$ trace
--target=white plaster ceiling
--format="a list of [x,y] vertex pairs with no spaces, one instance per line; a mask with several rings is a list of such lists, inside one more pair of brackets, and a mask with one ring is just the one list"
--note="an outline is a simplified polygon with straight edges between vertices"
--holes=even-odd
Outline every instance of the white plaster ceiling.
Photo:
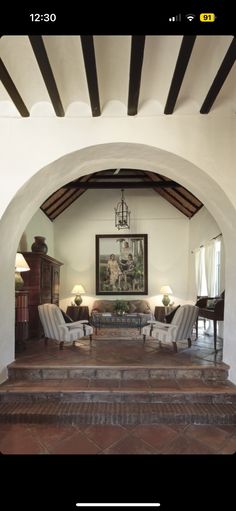
[[[80,36],[44,36],[42,38],[64,111],[66,117],[91,117],[92,115],[85,65]],[[93,41],[97,75],[101,116],[126,116],[129,90],[131,50],[132,36],[114,36],[94,36]],[[146,36],[143,58],[137,113],[138,116],[163,115],[182,41],[182,36]],[[2,36],[0,43],[0,56],[7,71],[30,115],[43,117],[56,116],[47,88],[28,36]],[[193,114],[200,115],[200,109],[215,78],[222,62],[233,39],[233,36],[198,36],[195,41],[173,112],[173,116]],[[210,110],[214,115],[234,114],[236,109],[236,69],[234,64],[226,78]],[[0,117],[22,117],[2,82],[0,88]]]

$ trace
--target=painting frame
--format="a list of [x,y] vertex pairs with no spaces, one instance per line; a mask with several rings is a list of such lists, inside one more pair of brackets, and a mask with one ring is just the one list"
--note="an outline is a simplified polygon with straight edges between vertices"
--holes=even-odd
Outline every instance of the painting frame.
[[95,234],[96,256],[96,295],[148,295],[148,234]]

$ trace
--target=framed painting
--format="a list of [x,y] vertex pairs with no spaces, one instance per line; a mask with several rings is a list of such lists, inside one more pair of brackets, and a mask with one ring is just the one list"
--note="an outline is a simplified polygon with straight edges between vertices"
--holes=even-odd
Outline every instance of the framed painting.
[[147,259],[148,255],[147,238],[147,234],[135,235],[96,235],[96,295],[143,295],[148,294],[148,270]]

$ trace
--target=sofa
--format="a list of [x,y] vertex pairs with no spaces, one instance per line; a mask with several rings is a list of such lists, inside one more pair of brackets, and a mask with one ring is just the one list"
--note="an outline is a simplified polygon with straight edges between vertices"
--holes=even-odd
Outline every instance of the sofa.
[[[129,307],[128,313],[130,314],[141,313],[146,314],[150,314],[151,310],[148,301],[144,300],[128,300],[124,299],[124,302],[128,303]],[[92,314],[97,312],[98,313],[114,313],[117,300],[95,300],[92,309]]]
[[148,321],[154,320],[154,316],[150,308],[148,301],[144,300],[122,300],[129,305],[126,314],[118,314],[116,308],[117,304],[117,300],[95,300],[91,313],[91,323],[96,329],[97,334],[97,328],[105,327],[116,328],[124,327],[125,328],[137,328],[141,331],[142,327],[148,324]]

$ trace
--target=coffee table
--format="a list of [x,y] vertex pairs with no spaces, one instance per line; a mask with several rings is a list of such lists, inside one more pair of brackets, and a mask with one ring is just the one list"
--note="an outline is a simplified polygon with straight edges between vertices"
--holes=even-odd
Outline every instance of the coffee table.
[[97,334],[97,329],[104,328],[137,328],[140,333],[143,326],[147,325],[149,321],[153,320],[153,315],[151,314],[138,313],[130,314],[122,314],[120,315],[112,313],[93,313],[91,319],[91,323],[95,328],[95,334]]

